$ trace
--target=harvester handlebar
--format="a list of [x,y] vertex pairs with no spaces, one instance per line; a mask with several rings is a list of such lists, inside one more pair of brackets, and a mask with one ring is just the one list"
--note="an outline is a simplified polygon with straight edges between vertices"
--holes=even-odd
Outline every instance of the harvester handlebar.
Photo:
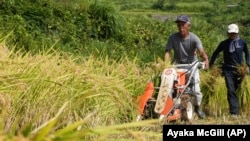
[[193,67],[195,67],[195,66],[199,69],[205,69],[205,63],[203,62],[195,61],[195,62],[188,64],[176,64],[172,65],[172,67],[177,68]]

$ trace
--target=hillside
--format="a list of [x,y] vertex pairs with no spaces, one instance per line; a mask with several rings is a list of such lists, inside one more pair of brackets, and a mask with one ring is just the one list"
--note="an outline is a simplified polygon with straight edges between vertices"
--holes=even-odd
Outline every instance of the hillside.
[[[28,0],[10,0],[0,2],[0,82],[0,140],[13,141],[97,141],[124,140],[129,141],[162,140],[162,125],[183,125],[187,124],[216,125],[238,125],[249,124],[250,76],[246,76],[239,92],[241,111],[239,118],[233,118],[228,115],[228,107],[224,80],[219,70],[201,71],[201,87],[204,94],[204,102],[202,107],[208,116],[202,120],[195,117],[192,123],[186,123],[178,121],[173,123],[166,121],[161,122],[157,119],[147,120],[136,122],[136,117],[138,113],[138,103],[137,98],[144,92],[147,81],[156,79],[166,65],[162,60],[165,46],[168,36],[177,31],[174,21],[178,14],[187,14],[191,16],[192,24],[192,31],[198,34],[201,38],[205,48],[209,55],[221,40],[226,38],[226,29],[228,24],[234,22],[239,24],[241,37],[249,41],[249,14],[250,6],[247,0],[236,1],[228,0],[221,1],[215,0],[204,1],[184,0],[96,0],[44,0],[40,1]],[[235,4],[239,6],[230,6]]]

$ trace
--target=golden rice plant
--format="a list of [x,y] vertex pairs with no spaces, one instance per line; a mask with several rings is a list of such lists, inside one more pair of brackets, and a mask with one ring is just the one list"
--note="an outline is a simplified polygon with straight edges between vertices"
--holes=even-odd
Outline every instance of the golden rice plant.
[[[202,90],[204,99],[203,97],[204,104],[203,102],[203,107],[207,112],[210,116],[221,117],[219,116],[227,115],[229,114],[229,110],[227,98],[227,91],[225,81],[223,75],[222,77],[222,72],[220,68],[216,67],[215,67],[210,70],[210,71],[202,73],[201,80]],[[244,77],[242,84],[238,90],[237,91],[238,98],[240,102],[240,106],[241,114],[244,115],[248,115],[250,114],[248,110],[250,97],[249,85],[248,80],[249,82],[249,76],[246,75],[245,68],[240,68],[242,69],[238,69],[247,77]]]
[[[114,138],[136,139],[137,135],[148,133],[133,133],[134,127],[138,128],[141,126],[151,124],[151,122],[130,124],[135,120],[137,112],[137,106],[134,102],[134,98],[139,95],[144,88],[145,82],[150,76],[142,70],[136,65],[136,59],[131,61],[125,58],[118,62],[105,57],[95,58],[90,56],[89,58],[73,57],[66,53],[60,53],[52,49],[49,51],[34,55],[28,53],[12,52],[1,61],[0,73],[1,115],[2,121],[0,125],[2,132],[8,135],[11,139],[36,140],[72,140],[70,139],[93,140],[102,139],[103,137]],[[106,131],[107,126],[115,126],[112,130]]]
[[[8,51],[3,51],[5,56],[1,58],[0,73],[0,124],[1,138],[8,140],[30,140],[34,141],[51,140],[89,140],[147,140],[161,140],[162,135],[161,132],[162,124],[155,120],[150,120],[134,122],[138,111],[138,103],[135,103],[135,98],[143,93],[147,81],[154,75],[158,75],[167,63],[160,60],[156,60],[164,66],[161,69],[154,65],[147,65],[144,67],[138,67],[138,59],[130,60],[126,57],[119,60],[112,60],[107,56],[96,57],[92,56],[87,57],[73,56],[67,53],[54,50],[43,51],[38,54],[15,52],[3,45]],[[205,72],[201,72],[202,89],[204,96],[204,101],[203,108],[207,108],[210,117],[223,117],[228,108],[226,97],[226,91],[223,78],[220,75],[216,76],[214,72]],[[245,77],[244,82],[241,88],[240,96],[242,111],[247,114],[249,95],[248,77]],[[210,120],[204,120],[203,123],[216,123]],[[227,120],[218,120],[217,123],[224,123]],[[239,120],[236,124],[240,124]]]

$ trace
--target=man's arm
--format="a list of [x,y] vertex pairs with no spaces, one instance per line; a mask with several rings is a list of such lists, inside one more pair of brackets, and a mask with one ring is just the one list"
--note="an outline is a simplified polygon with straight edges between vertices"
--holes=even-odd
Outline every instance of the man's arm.
[[244,47],[245,56],[245,60],[248,67],[250,67],[250,56],[247,44],[245,42],[245,49]]
[[212,54],[211,58],[209,62],[209,66],[212,67],[216,59],[219,54],[223,49],[223,47],[222,43],[220,43]]
[[171,52],[167,51],[165,53],[165,61],[168,61],[170,58],[170,53]]
[[199,50],[201,58],[202,58],[205,64],[205,69],[209,69],[209,62],[208,57],[206,53],[203,48],[200,48]]
[[172,64],[171,61],[171,55],[170,57],[171,52],[170,51],[166,51],[165,54],[164,59],[166,60],[164,60],[166,65],[171,65]]

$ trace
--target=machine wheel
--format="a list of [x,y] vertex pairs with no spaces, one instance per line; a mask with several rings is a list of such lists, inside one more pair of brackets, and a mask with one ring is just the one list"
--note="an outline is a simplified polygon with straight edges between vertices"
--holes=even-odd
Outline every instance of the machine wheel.
[[189,101],[188,100],[186,109],[187,119],[188,121],[192,121],[194,116],[194,107],[191,101]]
[[187,121],[191,122],[194,118],[194,108],[193,97],[188,94],[184,94],[181,98],[181,120],[186,121]]

